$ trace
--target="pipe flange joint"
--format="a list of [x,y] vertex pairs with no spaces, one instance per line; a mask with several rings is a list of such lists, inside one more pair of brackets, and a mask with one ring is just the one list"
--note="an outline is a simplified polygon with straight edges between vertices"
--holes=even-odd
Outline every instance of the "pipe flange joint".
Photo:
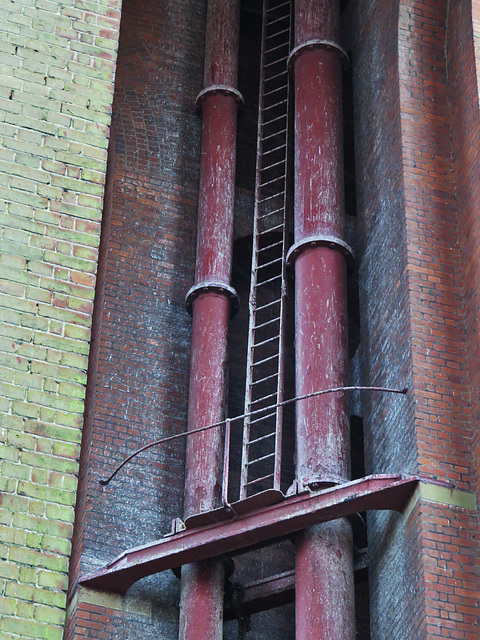
[[352,267],[354,260],[354,255],[353,251],[349,245],[338,237],[326,235],[308,236],[292,245],[287,254],[286,259],[287,266],[293,266],[299,255],[308,249],[322,246],[339,251],[346,258],[348,267]]
[[196,113],[200,116],[202,112],[203,104],[209,95],[221,95],[230,96],[234,98],[240,113],[243,109],[244,105],[244,99],[241,93],[234,87],[227,85],[211,85],[201,90],[195,101]]
[[290,73],[293,73],[293,66],[296,59],[305,51],[321,48],[325,49],[328,51],[333,51],[338,54],[344,67],[348,67],[350,63],[349,58],[347,53],[340,45],[333,41],[324,39],[313,39],[304,42],[298,45],[290,52],[287,64]]
[[191,287],[187,293],[185,299],[186,310],[191,316],[193,311],[193,302],[201,295],[207,293],[214,293],[226,297],[231,306],[231,314],[232,318],[239,310],[239,296],[233,287],[221,282],[205,281]]

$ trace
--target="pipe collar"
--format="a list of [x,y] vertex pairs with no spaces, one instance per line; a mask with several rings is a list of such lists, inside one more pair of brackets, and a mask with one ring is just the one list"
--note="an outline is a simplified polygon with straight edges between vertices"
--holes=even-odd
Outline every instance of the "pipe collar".
[[293,266],[299,255],[308,249],[322,246],[339,251],[343,254],[347,261],[348,266],[352,266],[354,259],[353,251],[349,245],[338,237],[326,235],[308,236],[292,245],[287,254],[286,261],[288,266]]
[[185,299],[186,310],[191,316],[193,311],[193,302],[201,295],[207,293],[214,293],[220,295],[225,296],[231,305],[231,314],[232,318],[238,311],[239,307],[239,297],[234,288],[224,283],[211,281],[209,282],[202,282],[191,287],[187,293]]
[[288,59],[288,68],[290,73],[293,73],[293,66],[296,59],[305,51],[321,48],[325,49],[328,51],[335,51],[340,58],[344,67],[348,67],[350,63],[347,53],[340,45],[333,41],[322,39],[313,39],[304,42],[296,46],[290,53]]
[[238,106],[238,110],[242,112],[244,105],[244,99],[240,91],[228,85],[211,85],[201,90],[196,99],[195,104],[197,114],[201,116],[203,104],[209,95],[219,95],[217,94],[233,97]]

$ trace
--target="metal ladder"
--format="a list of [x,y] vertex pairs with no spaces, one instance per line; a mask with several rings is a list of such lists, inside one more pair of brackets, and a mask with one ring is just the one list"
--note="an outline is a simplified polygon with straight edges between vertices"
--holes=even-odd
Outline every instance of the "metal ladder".
[[292,0],[264,0],[260,80],[253,245],[249,309],[249,326],[245,402],[240,489],[240,500],[268,489],[280,490],[283,410],[278,404],[283,401],[284,365],[283,359],[286,319],[286,257],[288,234],[286,215],[288,170],[287,153],[289,129],[288,116],[289,94],[288,58],[291,46]]

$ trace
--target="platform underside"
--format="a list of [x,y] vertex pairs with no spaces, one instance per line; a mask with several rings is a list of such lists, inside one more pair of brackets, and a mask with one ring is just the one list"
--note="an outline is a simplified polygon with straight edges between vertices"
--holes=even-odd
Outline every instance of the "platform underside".
[[274,503],[257,505],[250,501],[250,509],[244,513],[246,505],[236,503],[231,510],[229,506],[187,520],[185,529],[143,546],[127,550],[103,568],[82,578],[79,583],[87,586],[124,594],[133,583],[146,576],[163,571],[176,568],[184,564],[215,557],[235,556],[252,548],[289,535],[310,526],[368,510],[387,510],[402,511],[419,482],[419,478],[397,474],[370,476],[330,488],[287,497],[278,494],[266,497]]

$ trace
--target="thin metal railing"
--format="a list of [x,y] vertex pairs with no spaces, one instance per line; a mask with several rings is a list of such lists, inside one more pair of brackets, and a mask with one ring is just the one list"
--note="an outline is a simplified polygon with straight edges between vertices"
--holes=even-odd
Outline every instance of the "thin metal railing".
[[[247,416],[244,414],[182,432],[161,438],[145,445],[137,449],[124,459],[107,478],[101,479],[98,482],[103,486],[108,485],[113,478],[118,474],[120,470],[134,458],[140,454],[154,447],[215,428],[227,428],[230,433],[230,425],[235,422],[243,421]],[[376,386],[347,386],[343,387],[336,387],[320,390],[303,395],[287,399],[281,402],[282,407],[313,397],[333,393],[356,391],[373,391],[405,395],[409,391],[407,387],[400,389]],[[263,414],[274,416],[279,405],[273,404],[266,407],[251,411],[248,417],[261,416],[255,420],[262,420],[266,417]],[[225,438],[225,447],[229,449],[230,436]]]

